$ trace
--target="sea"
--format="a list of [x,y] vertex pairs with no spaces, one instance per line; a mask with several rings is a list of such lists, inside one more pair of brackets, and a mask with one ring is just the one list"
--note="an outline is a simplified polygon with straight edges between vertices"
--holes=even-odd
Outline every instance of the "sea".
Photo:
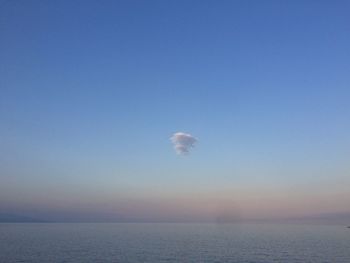
[[350,230],[344,226],[322,225],[260,224],[195,224],[183,223],[179,224],[165,223],[1,223],[0,228],[0,263],[24,262],[33,263],[41,263],[45,262],[56,263],[81,262],[85,263],[112,262],[149,263],[168,262],[232,262],[243,263],[284,262],[320,263],[324,262],[335,263],[350,263]]

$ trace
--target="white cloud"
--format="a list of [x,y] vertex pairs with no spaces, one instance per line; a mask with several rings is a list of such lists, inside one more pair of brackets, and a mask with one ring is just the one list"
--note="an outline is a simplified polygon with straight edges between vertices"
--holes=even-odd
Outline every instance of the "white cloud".
[[188,154],[191,148],[194,147],[194,146],[197,141],[197,139],[190,134],[185,133],[181,132],[176,132],[178,133],[174,133],[170,139],[174,145],[174,148],[177,154],[182,155]]

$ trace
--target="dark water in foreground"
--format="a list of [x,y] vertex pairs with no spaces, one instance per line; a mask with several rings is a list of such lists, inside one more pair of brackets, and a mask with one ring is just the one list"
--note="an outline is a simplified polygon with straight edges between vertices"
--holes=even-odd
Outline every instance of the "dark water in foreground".
[[161,262],[269,262],[339,262],[350,263],[350,230],[342,226],[279,225],[248,225],[234,224],[228,225],[204,224],[126,224],[122,223],[110,224],[32,224],[0,224],[0,263],[23,262],[61,262],[129,262],[133,263],[142,262],[156,263]]

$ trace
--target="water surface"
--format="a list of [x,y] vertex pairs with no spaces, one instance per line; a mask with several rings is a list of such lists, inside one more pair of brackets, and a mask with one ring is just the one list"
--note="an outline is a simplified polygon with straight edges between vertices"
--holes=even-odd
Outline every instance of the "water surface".
[[133,263],[142,262],[148,263],[167,262],[235,262],[239,263],[278,262],[333,262],[350,263],[350,230],[343,226],[297,225],[280,225],[226,224],[222,225],[214,224],[164,224],[114,223],[108,224],[82,223],[30,223],[26,224],[17,223],[15,224],[0,224],[0,262],[8,263],[15,262],[50,262],[54,263],[83,262],[89,263],[96,262],[129,262]]

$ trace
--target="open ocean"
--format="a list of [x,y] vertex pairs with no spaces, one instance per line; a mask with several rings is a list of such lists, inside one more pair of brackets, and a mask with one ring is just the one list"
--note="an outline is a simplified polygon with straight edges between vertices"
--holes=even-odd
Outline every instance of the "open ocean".
[[350,263],[350,230],[343,226],[298,225],[246,224],[204,224],[110,223],[4,223],[0,225],[0,263],[25,262],[41,263],[46,262],[55,263],[82,262],[86,263],[109,262],[147,262],[151,263],[164,262],[227,262],[247,263],[274,262],[328,262],[333,263],[337,262]]

